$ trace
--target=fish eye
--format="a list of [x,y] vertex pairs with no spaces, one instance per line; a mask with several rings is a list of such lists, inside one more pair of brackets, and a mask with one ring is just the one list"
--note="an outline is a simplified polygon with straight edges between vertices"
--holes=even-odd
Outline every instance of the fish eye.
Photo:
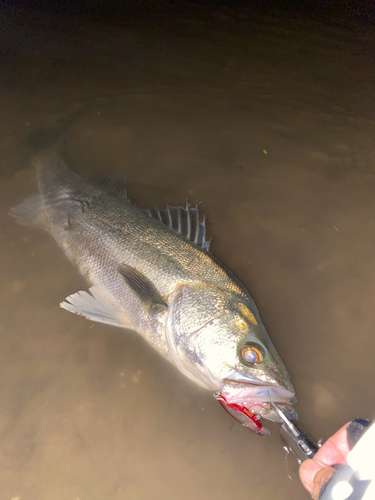
[[260,363],[263,359],[263,354],[261,350],[253,345],[246,344],[241,347],[240,352],[241,357],[243,361],[247,364],[253,365],[256,364]]

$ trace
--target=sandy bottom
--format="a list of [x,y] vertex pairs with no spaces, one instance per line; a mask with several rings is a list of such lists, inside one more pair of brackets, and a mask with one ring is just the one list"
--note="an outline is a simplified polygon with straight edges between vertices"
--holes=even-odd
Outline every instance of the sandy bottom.
[[142,22],[136,17],[111,22],[5,8],[2,12],[0,75],[0,242],[0,496],[2,500],[189,500],[193,499],[282,500],[310,498],[299,483],[294,459],[285,460],[278,425],[270,423],[271,437],[258,437],[233,421],[207,391],[199,389],[159,356],[136,334],[88,322],[57,307],[66,296],[87,286],[47,233],[16,225],[6,211],[35,190],[35,178],[28,159],[26,139],[30,131],[80,110],[85,111],[73,126],[67,142],[67,155],[72,167],[80,172],[96,174],[126,173],[131,201],[144,208],[200,200],[207,217],[213,252],[250,290],[296,388],[300,419],[313,435],[324,438],[355,416],[374,417],[375,365],[375,220],[374,63],[370,49],[375,41],[364,29],[330,28],[309,20],[263,16],[217,8],[202,13],[168,16],[158,12]]

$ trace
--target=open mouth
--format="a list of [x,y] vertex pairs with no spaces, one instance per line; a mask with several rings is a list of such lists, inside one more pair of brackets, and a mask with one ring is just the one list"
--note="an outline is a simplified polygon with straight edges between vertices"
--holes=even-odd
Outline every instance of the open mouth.
[[285,414],[288,419],[297,419],[298,417],[294,409],[296,399],[291,391],[281,386],[272,386],[256,385],[228,382],[225,381],[222,385],[222,390],[214,395],[216,398],[230,415],[242,424],[254,432],[260,435],[269,434],[269,431],[260,423],[261,418],[277,422],[282,422],[281,418],[274,408],[274,404]]

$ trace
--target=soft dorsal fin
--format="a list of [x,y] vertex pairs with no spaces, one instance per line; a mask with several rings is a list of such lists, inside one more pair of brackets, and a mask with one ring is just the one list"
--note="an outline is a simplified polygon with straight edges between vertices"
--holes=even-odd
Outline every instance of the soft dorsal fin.
[[208,252],[211,240],[206,240],[206,219],[204,215],[203,221],[199,221],[199,211],[198,204],[194,207],[187,203],[186,207],[178,206],[167,206],[165,210],[161,210],[157,207],[153,209],[143,210],[144,213],[149,216],[158,220],[168,227],[184,237],[188,240],[196,244]]
[[95,178],[90,180],[91,184],[96,188],[104,191],[108,194],[112,196],[121,198],[126,199],[127,197],[126,182],[126,178],[120,175],[119,176],[103,177]]
[[124,278],[128,285],[138,297],[147,313],[152,316],[167,309],[167,305],[153,283],[139,271],[130,265],[124,264],[119,265],[119,272]]

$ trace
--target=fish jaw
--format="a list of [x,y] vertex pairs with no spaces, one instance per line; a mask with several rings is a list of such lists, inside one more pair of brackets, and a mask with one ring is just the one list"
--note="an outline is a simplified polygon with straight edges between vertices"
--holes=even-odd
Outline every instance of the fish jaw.
[[261,418],[277,422],[282,422],[280,417],[272,405],[276,404],[288,419],[297,419],[298,417],[294,409],[294,405],[296,401],[294,394],[290,389],[280,386],[272,386],[252,384],[234,383],[229,380],[224,380],[222,384],[220,392],[216,392],[215,396],[226,410],[237,420],[243,425],[249,428],[254,432],[261,435],[270,433],[260,422]]

